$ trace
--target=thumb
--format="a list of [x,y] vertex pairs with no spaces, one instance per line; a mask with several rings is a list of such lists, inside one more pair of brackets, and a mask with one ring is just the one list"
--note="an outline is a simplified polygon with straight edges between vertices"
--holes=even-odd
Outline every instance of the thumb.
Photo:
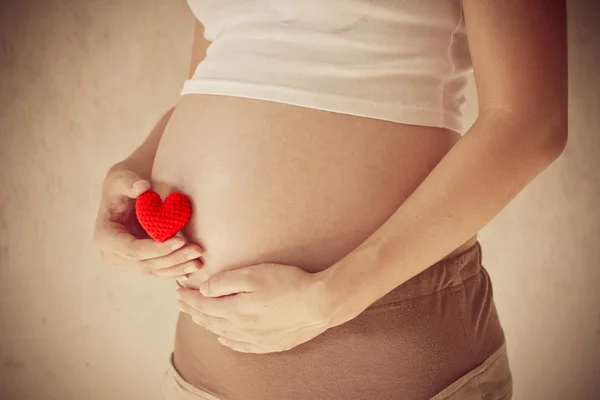
[[240,293],[247,292],[251,292],[255,290],[255,285],[253,280],[246,267],[234,270],[224,271],[216,274],[200,285],[199,290],[201,294],[207,297],[217,297]]
[[134,172],[130,170],[120,170],[113,173],[109,181],[109,191],[115,194],[124,195],[132,198],[136,198],[141,194],[145,192],[151,188],[151,184]]

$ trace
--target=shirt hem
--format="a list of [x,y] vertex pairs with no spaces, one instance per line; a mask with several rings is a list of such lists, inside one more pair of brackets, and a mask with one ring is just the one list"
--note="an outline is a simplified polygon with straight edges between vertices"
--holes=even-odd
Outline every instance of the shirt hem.
[[268,101],[321,110],[411,125],[435,127],[449,129],[462,134],[463,129],[460,117],[434,110],[429,110],[394,102],[379,102],[331,94],[316,93],[297,89],[278,86],[261,85],[245,82],[235,82],[227,80],[211,79],[187,80],[180,93],[181,95],[194,94],[220,95],[247,98]]

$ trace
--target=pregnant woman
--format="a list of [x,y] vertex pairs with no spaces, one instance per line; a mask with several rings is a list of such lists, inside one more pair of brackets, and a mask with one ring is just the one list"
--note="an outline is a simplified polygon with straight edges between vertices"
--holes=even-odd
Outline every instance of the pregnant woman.
[[[190,79],[185,82],[179,103],[162,118],[142,145],[108,172],[95,231],[96,239],[108,261],[145,273],[177,280],[180,312],[174,350],[163,384],[167,400],[332,400],[511,399],[512,383],[504,335],[494,304],[490,279],[483,265],[477,234],[532,180],[562,153],[567,139],[567,87],[565,5],[561,0],[310,0],[304,1],[188,0],[197,20]],[[181,235],[158,244],[143,234],[132,213],[136,196],[151,188],[164,197],[177,190],[192,200],[193,216]],[[479,117],[466,133],[461,129],[462,88],[473,70],[478,91]]]

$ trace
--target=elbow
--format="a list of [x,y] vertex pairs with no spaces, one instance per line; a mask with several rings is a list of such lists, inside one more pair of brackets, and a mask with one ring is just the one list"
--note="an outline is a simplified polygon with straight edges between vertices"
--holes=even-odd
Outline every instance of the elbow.
[[546,118],[538,125],[540,134],[542,138],[541,151],[553,161],[559,157],[564,151],[567,145],[568,139],[568,121],[566,109],[564,112],[560,112],[554,113],[552,117]]
[[509,141],[522,148],[526,148],[530,155],[550,164],[564,152],[568,141],[568,114],[566,104],[556,104],[550,106],[520,107],[518,112],[515,107],[487,108],[481,112],[477,121],[485,121],[504,132],[510,132],[507,136]]
[[558,158],[564,151],[567,145],[568,139],[568,104],[567,95],[551,98],[544,100],[540,98],[536,105],[532,104],[527,109],[530,116],[531,130],[532,135],[539,138],[539,147],[542,157],[549,157],[551,162]]
[[568,129],[566,128],[558,134],[554,145],[552,149],[552,153],[556,159],[557,158],[564,152],[568,141]]
[[550,163],[557,159],[565,150],[568,140],[568,121],[566,108],[564,109],[558,107],[535,111],[531,111],[526,115],[514,115],[513,122],[514,126],[519,126],[518,130],[522,136],[528,138],[528,146],[543,159],[547,160]]

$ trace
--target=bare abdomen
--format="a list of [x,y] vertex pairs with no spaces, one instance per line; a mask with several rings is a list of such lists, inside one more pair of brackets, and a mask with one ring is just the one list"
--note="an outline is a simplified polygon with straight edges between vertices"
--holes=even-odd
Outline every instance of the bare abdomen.
[[[213,272],[266,262],[294,265],[309,271],[325,269],[349,253],[386,221],[423,180],[460,137],[458,133],[438,128],[411,126],[263,101],[221,96],[187,95],[180,100],[166,129],[157,153],[152,176],[155,187],[163,196],[176,189],[189,195],[193,204],[193,217],[184,231],[185,237],[204,246],[204,267]],[[195,374],[202,374],[198,362],[208,345],[214,355],[216,345],[226,351],[210,334],[183,315],[177,327],[175,357],[179,371],[192,381]],[[196,288],[199,280],[192,275],[185,285]]]
[[273,262],[295,265],[310,271],[322,270],[335,262],[361,243],[393,213],[421,182],[460,136],[456,133],[438,128],[416,127],[268,102],[230,97],[189,95],[183,97],[166,129],[156,157],[152,178],[158,191],[164,195],[177,189],[189,195],[193,203],[194,214],[184,233],[189,239],[200,243],[205,249],[204,266],[214,271],[261,262]]

